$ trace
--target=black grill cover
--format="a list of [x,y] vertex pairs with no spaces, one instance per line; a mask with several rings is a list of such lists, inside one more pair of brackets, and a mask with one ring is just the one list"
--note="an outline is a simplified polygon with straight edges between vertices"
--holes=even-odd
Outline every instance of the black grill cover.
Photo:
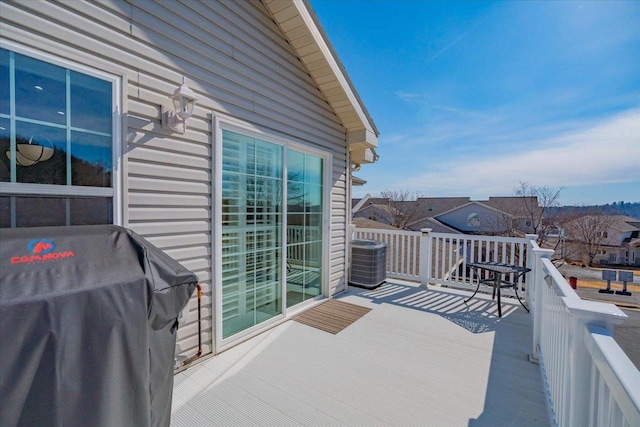
[[87,426],[168,426],[170,420],[177,317],[196,288],[197,276],[132,231],[116,226],[74,226],[7,229],[0,229],[0,425],[5,426],[26,425]]

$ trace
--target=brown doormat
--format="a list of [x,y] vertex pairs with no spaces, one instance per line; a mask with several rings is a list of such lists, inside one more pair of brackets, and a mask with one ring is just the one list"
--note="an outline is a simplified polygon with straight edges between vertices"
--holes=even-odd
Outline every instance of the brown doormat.
[[331,299],[293,318],[296,321],[333,334],[337,334],[370,311],[372,309],[332,299]]

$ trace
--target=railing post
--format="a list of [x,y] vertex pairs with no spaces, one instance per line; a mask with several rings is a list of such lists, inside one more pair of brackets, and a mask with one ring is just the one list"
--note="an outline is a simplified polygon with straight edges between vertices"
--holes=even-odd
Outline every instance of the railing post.
[[353,224],[349,224],[348,229],[348,239],[347,239],[349,243],[355,238],[355,234],[356,226]]
[[555,252],[551,249],[532,248],[532,259],[531,264],[527,261],[528,268],[531,268],[532,282],[535,294],[532,300],[528,300],[530,306],[532,305],[531,313],[533,314],[533,343],[532,353],[529,358],[530,362],[539,363],[539,347],[541,342],[542,320],[544,306],[543,293],[545,284],[545,274],[543,264],[541,261],[542,258],[550,258]]
[[349,224],[347,227],[347,234],[346,245],[347,243],[346,252],[346,273],[347,277],[346,278],[345,291],[349,291],[349,282],[351,275],[351,242],[355,239],[356,227],[354,224]]
[[[525,256],[526,262],[525,267],[529,268],[533,272],[534,268],[536,265],[535,261],[535,257],[533,251],[534,248],[539,248],[536,242],[537,242],[538,235],[534,234],[526,234],[525,237],[527,239],[526,252]],[[535,284],[532,273],[531,283],[527,283],[525,298],[531,305],[531,302],[535,296]]]
[[425,228],[421,230],[422,234],[420,240],[419,272],[421,286],[427,287],[429,280],[431,277],[432,241],[430,234],[432,230],[431,228]]
[[591,356],[585,343],[586,325],[595,325],[603,327],[613,336],[615,325],[624,321],[627,317],[618,307],[613,304],[563,297],[565,303],[570,314],[571,324],[569,328],[569,357],[565,379],[569,384],[565,397],[568,399],[569,409],[566,413],[565,420],[558,420],[558,424],[570,427],[580,427],[589,425],[589,407],[597,402],[590,402],[590,393],[593,386],[591,376]]

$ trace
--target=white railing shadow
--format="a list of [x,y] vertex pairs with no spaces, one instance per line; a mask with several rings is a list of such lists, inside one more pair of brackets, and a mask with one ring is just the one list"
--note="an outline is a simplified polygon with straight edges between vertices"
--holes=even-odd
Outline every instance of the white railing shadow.
[[628,317],[619,308],[612,304],[582,300],[570,286],[551,261],[552,250],[539,248],[535,235],[519,238],[433,233],[431,229],[424,229],[420,232],[353,228],[353,238],[378,240],[387,243],[387,277],[418,281],[424,286],[436,284],[473,290],[477,279],[468,271],[467,262],[492,261],[529,267],[531,272],[517,282],[519,294],[524,294],[533,318],[533,344],[530,360],[540,364],[546,388],[552,424],[563,427],[602,426],[640,426],[640,373],[614,339],[614,328]]

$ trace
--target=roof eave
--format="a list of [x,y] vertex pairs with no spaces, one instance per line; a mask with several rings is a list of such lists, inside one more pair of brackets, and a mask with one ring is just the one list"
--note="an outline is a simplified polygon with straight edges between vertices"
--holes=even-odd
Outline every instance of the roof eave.
[[281,29],[331,106],[339,120],[346,129],[347,137],[347,143],[351,153],[362,153],[368,149],[377,148],[379,132],[356,91],[319,21],[307,0],[293,0],[289,1],[275,0],[262,0],[266,7],[272,14],[276,23]]

